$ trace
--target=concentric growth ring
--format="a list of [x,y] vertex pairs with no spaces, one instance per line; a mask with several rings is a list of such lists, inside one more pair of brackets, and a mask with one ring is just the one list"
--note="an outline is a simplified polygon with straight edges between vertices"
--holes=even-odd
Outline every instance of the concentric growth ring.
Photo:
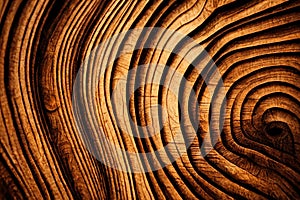
[[[151,152],[145,152],[127,151],[109,139],[108,130],[104,131],[106,122],[102,119],[98,117],[97,108],[97,95],[101,87],[105,87],[105,74],[110,66],[123,55],[130,54],[136,50],[145,49],[153,49],[158,51],[171,53],[181,57],[187,62],[192,65],[200,76],[206,65],[196,64],[195,60],[209,57],[206,51],[196,42],[191,38],[178,32],[162,28],[144,28],[142,29],[133,29],[113,36],[93,49],[90,55],[83,62],[74,82],[72,104],[77,127],[86,147],[99,161],[108,166],[122,171],[131,172],[147,172],[157,170],[170,164],[184,154],[195,138],[199,123],[199,106],[197,102],[195,106],[191,117],[189,101],[198,102],[191,82],[186,79],[184,75],[164,64],[156,64],[150,63],[142,65],[132,69],[125,69],[121,76],[116,78],[117,82],[111,93],[111,100],[114,110],[114,118],[116,119],[118,128],[132,136],[142,138],[146,138],[156,135],[163,128],[167,113],[172,112],[159,105],[152,107],[151,112],[152,124],[145,126],[137,125],[130,117],[130,107],[129,102],[132,95],[139,87],[153,86],[153,85],[165,87],[171,94],[175,96],[179,104],[180,122],[180,127],[172,138],[164,147]],[[212,116],[216,116],[218,119],[211,117],[209,129],[201,145],[202,156],[204,156],[211,150],[218,140],[223,125],[223,121],[220,115],[222,112],[222,106],[220,102],[226,103],[225,94],[221,77],[216,66],[212,60],[208,60],[210,68],[214,73],[210,77],[202,75],[212,99],[215,91],[218,90],[217,100],[213,101],[212,110]],[[127,83],[127,78],[137,73],[140,79],[139,83],[132,87]],[[189,94],[188,100],[179,97],[180,91],[183,87]],[[154,78],[143,81],[142,74],[144,70]],[[165,79],[160,79],[166,71],[170,75]],[[158,113],[163,113],[162,121],[156,117]],[[142,38],[148,37],[148,39],[144,44]],[[136,125],[135,129],[128,128]],[[178,48],[179,41],[182,45]],[[197,117],[192,117],[196,114]]]

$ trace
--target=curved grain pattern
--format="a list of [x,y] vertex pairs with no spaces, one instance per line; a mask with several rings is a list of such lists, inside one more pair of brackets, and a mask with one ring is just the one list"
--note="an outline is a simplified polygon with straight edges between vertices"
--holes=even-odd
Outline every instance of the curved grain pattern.
[[[0,96],[1,100],[0,131],[0,198],[27,199],[55,198],[62,199],[219,199],[300,199],[300,181],[300,45],[300,2],[279,0],[237,1],[232,0],[144,1],[45,1],[4,0],[0,4],[1,33],[0,44]],[[132,29],[146,27],[163,27],[191,37],[207,51],[208,55],[200,54],[193,62],[204,67],[200,73],[182,57],[171,53],[142,47],[148,40],[159,41],[159,32],[150,38],[140,37],[139,50],[122,55],[107,69],[97,88],[97,105],[92,109],[108,138],[125,150],[135,152],[150,152],[165,146],[178,130],[192,130],[185,122],[185,115],[193,115],[199,126],[196,130],[192,129],[197,135],[186,153],[174,162],[163,168],[145,173],[127,173],[108,167],[100,162],[86,149],[75,123],[72,98],[74,81],[82,63],[95,47],[114,35]],[[129,116],[114,112],[114,107],[119,101],[111,102],[112,91],[120,78],[125,75],[129,89],[132,93],[134,85],[154,78],[147,68],[127,76],[129,70],[148,63],[157,63],[169,66],[159,78],[164,87],[149,84],[139,88],[129,100]],[[178,98],[189,104],[189,108],[178,108],[178,101],[168,88],[168,78],[174,78],[174,71],[179,73],[192,84],[197,99],[189,99],[190,95],[185,84]],[[136,132],[140,135],[147,135],[150,129],[138,130],[136,125],[148,125],[162,120],[162,113],[158,111],[153,116],[150,107],[158,103],[165,109],[168,116],[160,133],[148,138],[134,138],[125,132]],[[222,77],[226,99],[221,98],[220,90],[216,89],[212,97],[204,79],[213,77],[216,72],[209,61],[211,57]],[[210,131],[219,131],[220,136],[211,151],[203,153],[202,145]],[[118,121],[130,117],[136,123],[125,130],[118,127]],[[108,156],[115,151],[104,149],[100,141],[94,141],[101,154]],[[122,50],[122,46],[111,44],[114,51]],[[179,40],[175,45],[180,49],[186,44]],[[222,104],[223,113],[213,105]],[[224,121],[224,127],[217,127],[220,120]],[[90,62],[99,62],[90,58]],[[96,127],[89,127],[92,132]]]

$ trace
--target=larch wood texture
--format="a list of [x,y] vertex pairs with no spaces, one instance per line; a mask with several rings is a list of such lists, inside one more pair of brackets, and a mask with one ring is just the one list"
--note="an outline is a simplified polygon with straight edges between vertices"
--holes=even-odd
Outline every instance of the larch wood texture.
[[[52,0],[1,0],[0,5],[1,32],[0,45],[0,109],[0,199],[161,199],[300,199],[300,53],[300,1],[274,0],[240,1],[229,0],[145,1],[95,1],[73,0],[64,1]],[[161,27],[179,32],[188,36],[204,47],[215,63],[222,77],[227,99],[225,107],[224,126],[215,146],[205,157],[201,156],[200,147],[212,117],[218,120],[223,116],[211,116],[212,103],[202,77],[178,56],[149,49],[138,50],[131,54],[123,55],[107,71],[98,93],[98,104],[99,120],[105,123],[104,132],[122,148],[133,151],[146,152],[162,147],[178,127],[178,107],[172,96],[162,88],[141,87],[130,101],[130,112],[134,122],[144,125],[151,122],[148,113],[151,102],[159,102],[164,107],[170,107],[170,114],[160,136],[132,139],[117,127],[108,96],[116,80],[128,70],[145,63],[164,63],[182,74],[192,83],[200,106],[197,114],[199,126],[197,137],[184,155],[171,164],[161,169],[143,173],[127,173],[108,167],[97,160],[85,147],[75,126],[72,107],[72,89],[76,75],[82,62],[95,46],[116,34],[131,29],[146,27]],[[128,80],[128,84],[134,85],[136,78],[142,74],[135,74],[133,78]],[[179,98],[189,96],[185,90]],[[204,73],[215,73],[208,70]]]

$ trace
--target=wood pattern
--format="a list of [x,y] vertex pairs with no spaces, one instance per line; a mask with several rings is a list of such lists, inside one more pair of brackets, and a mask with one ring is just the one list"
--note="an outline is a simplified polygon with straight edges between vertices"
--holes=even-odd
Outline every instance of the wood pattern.
[[[0,2],[0,56],[0,96],[1,100],[0,131],[0,199],[70,199],[300,199],[300,72],[300,26],[300,1],[274,0],[240,1],[229,0],[145,1],[93,1],[71,0],[67,1],[47,0],[33,1],[5,0]],[[127,173],[105,166],[86,150],[75,126],[72,107],[72,88],[77,73],[82,62],[95,46],[113,35],[131,29],[144,27],[163,27],[189,36],[203,46],[214,61],[222,76],[226,93],[224,125],[217,144],[205,157],[201,157],[200,147],[210,122],[210,118],[221,118],[210,114],[212,99],[208,97],[208,90],[202,78],[190,66],[177,56],[148,49],[140,50],[120,57],[113,66],[109,67],[98,93],[99,103],[98,109],[99,117],[105,124],[105,133],[122,148],[133,151],[147,152],[163,146],[178,127],[179,120],[177,103],[167,91],[161,88],[147,87],[141,88],[130,101],[131,108],[130,113],[134,121],[143,125],[152,122],[149,118],[149,106],[154,102],[160,102],[162,106],[171,108],[170,114],[160,136],[143,139],[132,139],[116,126],[116,122],[108,96],[118,77],[140,64],[165,62],[172,68],[183,74],[185,78],[192,82],[200,107],[196,115],[199,121],[198,138],[194,140],[187,153],[170,165],[156,171],[144,173]],[[134,85],[137,77],[142,75],[137,73],[134,79],[128,79],[128,84]],[[188,92],[184,91],[180,98],[188,96]]]

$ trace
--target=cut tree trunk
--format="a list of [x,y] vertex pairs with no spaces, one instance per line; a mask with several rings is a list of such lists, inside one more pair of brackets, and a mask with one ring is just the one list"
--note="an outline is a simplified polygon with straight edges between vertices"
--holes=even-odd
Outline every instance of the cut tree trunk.
[[[0,160],[0,199],[166,199],[300,199],[300,8],[300,1],[274,0],[241,1],[227,0],[147,1],[71,0],[67,1],[49,0],[2,0],[0,4],[0,57]],[[114,35],[131,30],[143,30],[135,41],[134,34],[123,35],[120,42],[110,42]],[[110,59],[112,60],[99,77],[99,66]],[[153,155],[138,162],[131,155]],[[183,141],[172,142],[176,136],[183,136]],[[175,144],[175,149],[166,149],[167,144]],[[112,46],[98,50],[104,43]],[[210,83],[213,77],[219,77],[215,83]],[[162,32],[146,27],[159,27]],[[132,48],[131,52],[122,52],[126,48]],[[168,49],[168,45],[172,45],[177,49]],[[163,153],[150,154],[163,149]],[[120,79],[123,84],[117,90]],[[163,48],[157,48],[160,41]],[[198,46],[190,46],[194,41]],[[185,150],[186,141],[190,141]]]

